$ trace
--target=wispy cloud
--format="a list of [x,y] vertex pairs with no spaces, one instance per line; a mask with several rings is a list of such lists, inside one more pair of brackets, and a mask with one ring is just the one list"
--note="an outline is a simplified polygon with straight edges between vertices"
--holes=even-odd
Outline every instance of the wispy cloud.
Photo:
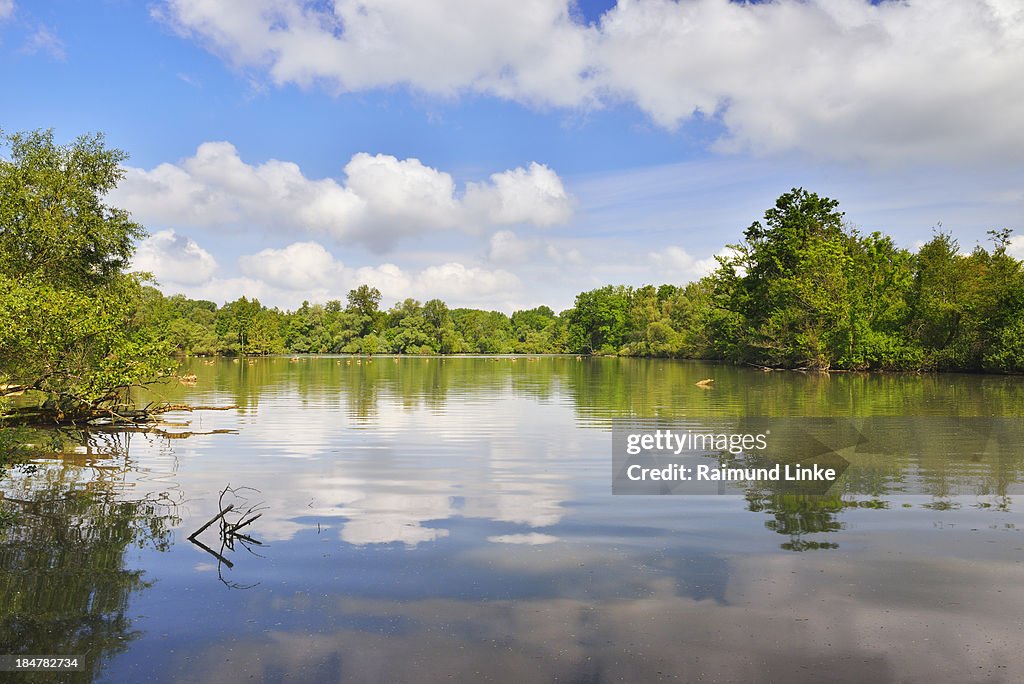
[[176,75],[177,78],[188,85],[198,88],[202,87],[202,83],[196,78],[184,72],[178,72]]
[[40,24],[28,37],[22,48],[23,53],[32,55],[37,54],[44,54],[55,60],[62,61],[66,58],[65,45],[54,29]]

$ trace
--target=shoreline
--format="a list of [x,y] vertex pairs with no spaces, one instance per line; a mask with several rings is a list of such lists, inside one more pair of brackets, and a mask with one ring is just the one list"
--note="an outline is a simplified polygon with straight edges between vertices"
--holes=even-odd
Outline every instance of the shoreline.
[[180,361],[189,359],[241,361],[278,358],[303,360],[316,358],[335,359],[439,359],[461,358],[472,359],[517,359],[574,358],[579,360],[600,359],[618,359],[704,363],[734,368],[748,368],[765,372],[778,372],[812,374],[914,375],[964,375],[1024,377],[1023,372],[976,369],[889,369],[795,368],[764,366],[748,362],[731,362],[726,360],[688,357],[647,356],[608,354],[536,353],[455,353],[411,354],[389,353],[379,354],[328,352],[284,353],[232,355],[217,355],[177,354],[173,357]]

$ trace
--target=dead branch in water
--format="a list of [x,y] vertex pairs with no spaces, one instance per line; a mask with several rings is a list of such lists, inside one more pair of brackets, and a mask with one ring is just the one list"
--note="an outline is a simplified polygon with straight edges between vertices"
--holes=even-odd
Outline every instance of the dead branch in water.
[[248,525],[253,522],[257,519],[263,515],[260,513],[229,528],[228,532],[237,536],[243,536],[238,534],[237,535],[237,530]]
[[[223,583],[230,588],[250,588],[235,584],[225,579],[222,573],[222,565],[233,569],[233,565],[224,555],[225,550],[234,552],[236,540],[249,553],[258,556],[249,545],[262,546],[262,542],[238,531],[259,519],[263,514],[257,511],[266,510],[261,504],[247,505],[248,501],[240,492],[246,490],[258,492],[255,488],[245,487],[232,488],[229,483],[220,493],[218,499],[218,513],[188,537],[189,541],[218,559],[218,576]],[[219,521],[220,552],[199,541],[198,536]],[[237,503],[224,504],[224,497],[229,494],[237,499]],[[229,514],[237,514],[232,521],[228,519]]]
[[235,567],[232,562],[197,539],[189,537],[189,541],[212,555],[217,559],[219,563],[226,565],[229,569]]
[[187,411],[189,412],[201,410],[215,410],[219,411],[237,409],[238,405],[213,406],[205,405],[171,404],[163,404],[147,410],[152,414],[156,415],[171,411]]
[[240,540],[260,546],[264,543],[260,541],[246,535],[239,533],[232,533]]
[[188,539],[192,540],[224,516],[234,508],[233,504],[221,510],[211,519],[188,537]]
[[165,429],[165,427],[179,427],[179,424],[158,423],[154,425],[117,426],[103,425],[91,429],[98,432],[126,432],[148,434],[152,434],[169,439],[186,439],[191,437],[221,434],[238,434],[238,430],[230,429],[217,429],[206,431],[190,431],[172,432]]
[[14,407],[0,417],[8,424],[15,425],[36,426],[69,425],[82,427],[117,426],[131,427],[156,423],[159,415],[173,411],[217,411],[237,409],[237,405],[228,405],[222,406],[175,404],[168,403],[155,405],[151,403],[141,408],[120,405],[106,406],[96,406],[86,405],[72,412],[66,412],[42,406],[32,406]]

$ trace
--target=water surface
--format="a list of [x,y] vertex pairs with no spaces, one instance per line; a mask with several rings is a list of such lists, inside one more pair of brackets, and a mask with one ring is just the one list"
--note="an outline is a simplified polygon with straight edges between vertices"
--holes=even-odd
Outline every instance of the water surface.
[[[121,682],[410,681],[1018,681],[1024,677],[1023,517],[1014,488],[1024,480],[1024,454],[991,453],[991,443],[956,437],[963,417],[1019,418],[1024,411],[1024,378],[999,376],[764,373],[755,369],[665,360],[542,358],[320,358],[187,361],[198,382],[157,388],[162,399],[196,405],[236,405],[232,411],[169,412],[161,432],[68,434],[63,453],[39,457],[0,480],[6,514],[0,533],[0,653],[84,654],[89,668],[71,680]],[[842,485],[822,497],[754,491],[738,496],[611,496],[612,419],[655,418],[691,424],[744,416],[875,416],[932,421],[881,451],[855,455]],[[246,529],[255,543],[222,549],[216,524],[192,543],[186,538],[217,512],[219,494],[229,483],[263,514]],[[710,390],[695,384],[714,377]]]

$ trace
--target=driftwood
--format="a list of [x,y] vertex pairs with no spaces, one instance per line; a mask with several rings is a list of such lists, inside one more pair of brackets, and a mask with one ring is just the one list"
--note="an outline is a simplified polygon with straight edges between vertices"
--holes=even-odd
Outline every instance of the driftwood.
[[186,404],[164,404],[151,409],[150,412],[155,415],[165,413],[169,411],[187,411],[189,412],[201,410],[227,410],[238,409],[237,405],[214,406],[202,405],[195,406]]
[[189,536],[188,539],[193,540],[200,534],[224,516],[235,507],[232,503],[221,510],[212,518]]
[[189,537],[189,541],[212,555],[221,563],[228,567],[229,569],[234,567],[233,563],[219,553],[197,539]]
[[6,424],[32,426],[62,425],[81,426],[104,425],[135,426],[156,423],[159,415],[172,411],[227,410],[236,409],[237,405],[218,406],[177,404],[151,404],[141,408],[120,405],[104,406],[91,406],[69,413],[47,407],[35,406],[14,407],[0,417]]
[[237,536],[242,536],[237,534],[237,530],[248,525],[253,522],[257,519],[263,515],[260,513],[250,518],[232,526],[228,530],[228,532]]
[[262,546],[263,544],[262,542],[241,533],[233,532],[232,534],[240,539],[256,545]]
[[[260,504],[244,507],[224,503],[224,497],[229,493],[244,504],[248,501],[238,493],[243,490],[259,491],[247,487],[233,488],[228,484],[220,493],[218,500],[218,513],[189,536],[188,540],[218,560],[218,577],[228,588],[250,588],[257,585],[242,586],[228,580],[223,575],[222,566],[232,569],[234,565],[225,555],[225,551],[234,551],[236,541],[251,554],[259,556],[249,546],[263,546],[262,542],[238,531],[254,522],[262,516]],[[197,537],[219,521],[220,548],[218,552],[200,541]],[[229,522],[228,515],[239,514],[235,520]]]
[[833,369],[828,366],[811,365],[791,368],[780,366],[768,366],[746,361],[744,365],[759,369],[765,372],[780,371],[798,372],[805,373],[811,372],[828,373],[855,372],[847,369]]
[[222,434],[238,434],[238,430],[228,429],[218,429],[198,432],[192,431],[171,432],[161,427],[161,423],[156,425],[118,427],[112,429],[119,431],[135,432],[139,433],[154,434],[167,439],[185,439],[196,436]]

